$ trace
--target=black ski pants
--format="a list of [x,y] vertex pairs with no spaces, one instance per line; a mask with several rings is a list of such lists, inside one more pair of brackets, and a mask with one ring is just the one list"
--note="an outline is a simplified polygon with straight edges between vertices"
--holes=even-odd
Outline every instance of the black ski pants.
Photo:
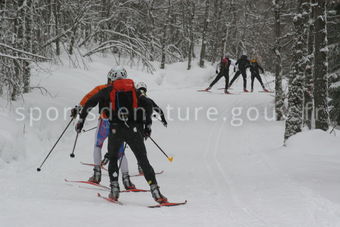
[[225,89],[228,89],[229,83],[229,73],[230,72],[226,71],[221,72],[223,71],[219,72],[215,79],[212,82],[209,86],[209,87],[213,87],[222,77],[225,77]]
[[144,173],[145,178],[150,186],[152,184],[157,184],[153,167],[149,163],[144,142],[144,138],[139,130],[137,130],[138,126],[137,124],[129,124],[129,128],[127,125],[120,123],[111,123],[110,131],[108,141],[108,149],[109,157],[110,161],[108,169],[109,173],[110,181],[118,181],[119,170],[118,166],[119,154],[119,149],[121,145],[125,142],[129,145]]
[[262,80],[260,75],[259,74],[254,72],[255,73],[251,73],[251,88],[253,91],[253,87],[255,78],[259,81],[263,89],[264,88],[265,88]]
[[247,87],[247,79],[246,70],[240,70],[236,72],[236,73],[230,82],[229,87],[231,87],[231,86],[234,82],[239,76],[241,74],[242,74],[243,80],[243,88],[246,89]]

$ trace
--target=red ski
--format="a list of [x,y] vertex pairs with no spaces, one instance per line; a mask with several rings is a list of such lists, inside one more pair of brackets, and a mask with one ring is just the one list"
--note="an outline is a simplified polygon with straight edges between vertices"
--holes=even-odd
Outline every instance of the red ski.
[[148,206],[149,208],[153,208],[168,207],[174,206],[185,205],[187,202],[187,200],[186,200],[183,202],[176,203],[168,202],[155,205]]
[[[94,167],[95,165],[91,163],[89,163],[79,162],[83,165],[92,166]],[[101,166],[101,169],[108,171],[108,169],[103,166]]]
[[[134,175],[130,175],[130,177],[133,177],[144,176],[144,174],[136,174]],[[163,170],[159,172],[155,172],[156,175],[163,174],[164,172],[164,170]]]
[[151,190],[139,189],[135,188],[137,189],[130,189],[119,191],[122,192],[148,192]]
[[87,184],[95,186],[109,190],[110,190],[110,187],[105,186],[100,184],[88,181],[81,181],[71,180],[65,179],[64,178],[65,182],[70,183],[80,183]]
[[122,205],[124,204],[120,202],[109,198],[101,195],[102,194],[98,193],[97,194],[98,197],[103,199],[109,202],[120,205]]
[[209,90],[203,89],[201,90],[196,90],[199,92],[211,92]]
[[[64,178],[65,182],[72,183],[76,183],[87,184],[99,187],[107,190],[111,190],[110,187],[99,184],[93,182],[87,181],[77,181],[65,179]],[[143,189],[139,189],[135,188],[137,189],[130,189],[119,191],[122,192],[149,192],[150,190]]]

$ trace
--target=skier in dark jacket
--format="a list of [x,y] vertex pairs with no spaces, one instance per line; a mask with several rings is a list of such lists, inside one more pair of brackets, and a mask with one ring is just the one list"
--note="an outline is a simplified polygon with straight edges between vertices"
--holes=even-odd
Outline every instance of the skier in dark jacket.
[[[82,130],[84,123],[89,111],[100,102],[104,103],[105,107],[105,113],[108,117],[110,122],[110,129],[108,142],[109,160],[109,174],[111,191],[109,195],[110,199],[117,201],[119,197],[120,189],[118,181],[119,170],[118,166],[119,150],[123,142],[126,142],[130,147],[143,170],[145,178],[149,185],[151,193],[156,202],[162,203],[167,202],[167,198],[161,194],[156,180],[155,173],[147,157],[143,135],[150,135],[151,131],[151,125],[141,125],[142,120],[137,118],[135,110],[142,104],[138,103],[134,82],[132,80],[126,79],[127,75],[125,69],[121,69],[120,67],[115,67],[109,72],[112,73],[112,84],[103,89],[87,101],[80,114],[80,118],[76,125],[76,131],[79,132]],[[150,111],[150,105],[147,107],[141,107],[149,110],[146,111]],[[137,129],[142,128],[143,134]]]
[[234,82],[238,77],[241,73],[242,74],[243,80],[243,88],[244,92],[250,92],[247,89],[247,80],[246,69],[250,67],[250,63],[246,55],[242,55],[239,60],[235,63],[235,66],[238,65],[238,70],[230,82],[229,87],[231,87]]
[[[229,84],[229,70],[231,62],[228,56],[225,56],[217,66],[216,71],[217,75],[216,77],[209,86],[209,87],[202,91],[208,91],[223,77],[225,77],[225,91],[224,89],[225,94],[229,94],[228,90]],[[219,68],[219,72],[218,70]]]
[[258,64],[256,59],[252,59],[250,62],[251,79],[251,92],[253,92],[254,79],[256,78],[260,83],[263,89],[263,91],[268,92],[270,91],[266,89],[261,78],[259,70],[260,72],[260,69],[263,74],[264,72],[264,71],[262,67]]
[[[165,128],[166,126],[167,128],[167,122],[165,118],[165,115],[163,111],[152,99],[147,96],[147,86],[144,82],[140,82],[136,85],[138,100],[139,100],[139,104],[143,106],[147,106],[147,110],[145,112],[145,118],[147,122],[146,125],[150,125],[150,130],[149,134],[144,138],[146,138],[151,135],[151,127],[152,121],[151,119],[153,111],[159,114],[161,118],[161,121]],[[142,168],[141,169],[139,162],[138,164],[138,170],[140,175],[142,175],[144,174]],[[150,110],[150,105],[153,108],[151,109]]]

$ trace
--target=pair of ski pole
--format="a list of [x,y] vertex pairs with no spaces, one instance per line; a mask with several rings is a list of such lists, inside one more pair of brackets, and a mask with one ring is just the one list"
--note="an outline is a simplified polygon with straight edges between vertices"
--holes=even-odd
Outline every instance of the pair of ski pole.
[[[74,118],[72,118],[69,122],[66,127],[63,131],[59,137],[56,142],[51,149],[41,164],[40,167],[37,168],[37,171],[40,172],[42,167],[54,149],[59,142],[62,137],[66,131],[69,127],[72,122],[73,122]],[[171,163],[173,161],[173,157],[172,156],[168,156],[160,146],[149,136],[149,137],[151,140],[159,149],[166,157]],[[75,153],[75,149],[77,142],[79,134],[78,132],[76,135],[76,136],[72,151],[72,152],[70,155],[71,158],[74,158],[75,156],[74,151]],[[85,132],[92,130],[98,127],[95,127],[88,130],[84,131]],[[124,149],[125,151],[125,148]]]

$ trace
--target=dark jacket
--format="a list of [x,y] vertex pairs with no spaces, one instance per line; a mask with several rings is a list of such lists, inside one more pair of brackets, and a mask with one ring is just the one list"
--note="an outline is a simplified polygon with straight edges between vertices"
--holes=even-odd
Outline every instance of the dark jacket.
[[242,55],[240,59],[238,59],[235,65],[239,65],[238,66],[239,71],[245,71],[246,69],[246,68],[250,67],[250,63],[248,59],[247,60],[247,56],[243,55]]
[[264,71],[262,67],[256,62],[251,62],[250,65],[250,70],[252,74],[255,73],[259,75],[260,75],[259,71],[260,69],[263,74],[264,72]]

